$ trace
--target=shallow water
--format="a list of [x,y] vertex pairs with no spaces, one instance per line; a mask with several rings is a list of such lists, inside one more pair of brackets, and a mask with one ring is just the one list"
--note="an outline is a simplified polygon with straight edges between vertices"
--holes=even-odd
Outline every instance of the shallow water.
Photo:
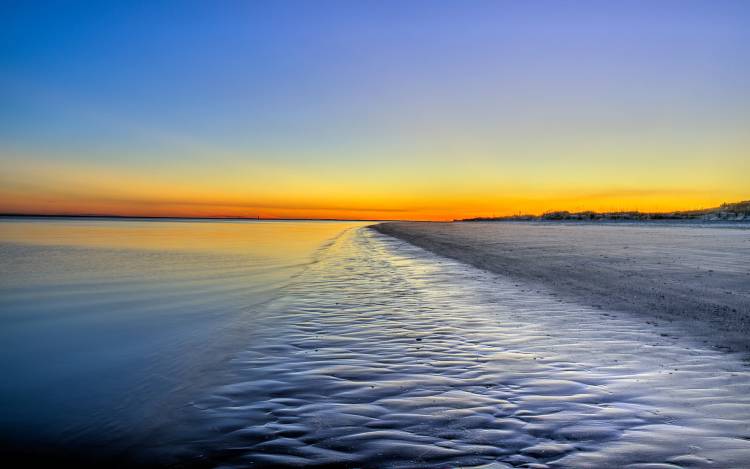
[[[234,252],[216,264],[199,288],[179,277],[149,297],[170,312],[173,302],[196,305],[183,322],[196,336],[175,346],[189,355],[172,359],[161,371],[177,389],[157,411],[138,402],[162,395],[153,370],[140,370],[139,382],[148,389],[118,414],[125,419],[135,413],[160,422],[147,429],[126,426],[124,431],[144,435],[132,452],[136,458],[171,463],[263,467],[272,465],[378,467],[493,466],[489,467],[617,467],[640,468],[709,467],[740,468],[750,462],[750,371],[741,356],[710,349],[664,324],[646,324],[631,316],[565,303],[548,294],[431,254],[367,229],[348,225],[335,228],[310,245],[306,262],[262,285],[278,287],[265,296],[256,293],[253,275],[240,275],[228,285],[225,279],[254,263]],[[218,303],[231,326],[211,335],[204,332],[205,313]],[[7,285],[3,279],[3,323],[8,315],[6,292],[22,289],[22,283]],[[3,244],[2,259],[20,246]],[[135,310],[132,304],[119,302],[121,312]],[[2,404],[9,403],[5,384]],[[188,263],[184,271],[196,275]],[[108,299],[110,289],[99,292]],[[78,372],[78,361],[69,361]],[[3,360],[3,371],[12,364]]]
[[181,407],[196,392],[212,383],[227,355],[244,348],[247,332],[261,321],[265,303],[279,296],[281,289],[315,260],[316,252],[346,229],[363,223],[190,221],[3,219],[0,223],[0,353],[0,430],[3,446],[39,446],[58,445],[64,447],[125,446],[171,420],[173,409]]

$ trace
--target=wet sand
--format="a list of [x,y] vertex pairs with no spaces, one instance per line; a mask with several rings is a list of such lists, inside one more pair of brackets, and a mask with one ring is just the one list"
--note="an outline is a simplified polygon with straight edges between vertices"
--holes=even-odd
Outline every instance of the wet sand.
[[396,237],[428,250],[525,283],[531,289],[542,289],[562,298],[598,308],[636,313],[643,316],[645,323],[672,322],[684,331],[718,348],[748,352],[750,348],[750,223],[727,226],[655,223],[650,224],[532,223],[440,223],[394,222],[372,226],[379,232]]
[[446,467],[567,469],[612,468],[635,469],[740,468],[750,459],[750,369],[742,362],[742,353],[725,353],[678,334],[672,324],[646,328],[637,316],[568,303],[548,294],[531,293],[507,278],[429,253],[402,241],[365,229],[352,230],[325,249],[267,313],[274,327],[255,327],[258,337],[233,360],[228,383],[189,407],[193,411],[185,426],[198,433],[191,445],[176,445],[174,452],[183,465],[205,462],[210,467],[328,467],[419,468]]

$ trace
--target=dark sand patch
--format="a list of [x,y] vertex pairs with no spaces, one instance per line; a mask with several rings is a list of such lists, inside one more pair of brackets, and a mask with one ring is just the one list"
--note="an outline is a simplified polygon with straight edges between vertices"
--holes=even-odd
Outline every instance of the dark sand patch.
[[648,324],[656,326],[661,321],[675,322],[688,332],[702,338],[717,347],[750,352],[750,225],[732,228],[687,224],[569,224],[539,223],[445,223],[393,222],[374,225],[372,229],[404,240],[435,253],[522,281],[535,288],[545,288],[564,298],[597,307],[637,313],[649,319]]

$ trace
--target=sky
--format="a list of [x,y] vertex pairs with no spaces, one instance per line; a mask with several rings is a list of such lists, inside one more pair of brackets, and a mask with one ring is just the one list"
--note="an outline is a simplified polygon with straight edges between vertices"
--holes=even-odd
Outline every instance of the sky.
[[457,218],[564,210],[628,210],[661,211],[707,207],[750,198],[750,2],[722,0],[526,1],[210,1],[56,2],[0,1],[0,213],[447,220]]

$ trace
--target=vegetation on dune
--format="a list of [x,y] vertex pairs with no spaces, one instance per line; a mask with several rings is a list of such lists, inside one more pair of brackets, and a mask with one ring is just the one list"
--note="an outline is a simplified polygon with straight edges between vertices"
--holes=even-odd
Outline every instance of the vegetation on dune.
[[465,219],[459,221],[535,221],[548,220],[552,221],[571,220],[587,221],[628,220],[634,221],[655,220],[690,220],[713,221],[750,221],[750,200],[733,203],[725,203],[718,207],[686,211],[664,212],[646,212],[632,211],[604,212],[584,211],[580,212],[554,211],[545,212],[541,215],[519,215],[499,217],[481,217]]

